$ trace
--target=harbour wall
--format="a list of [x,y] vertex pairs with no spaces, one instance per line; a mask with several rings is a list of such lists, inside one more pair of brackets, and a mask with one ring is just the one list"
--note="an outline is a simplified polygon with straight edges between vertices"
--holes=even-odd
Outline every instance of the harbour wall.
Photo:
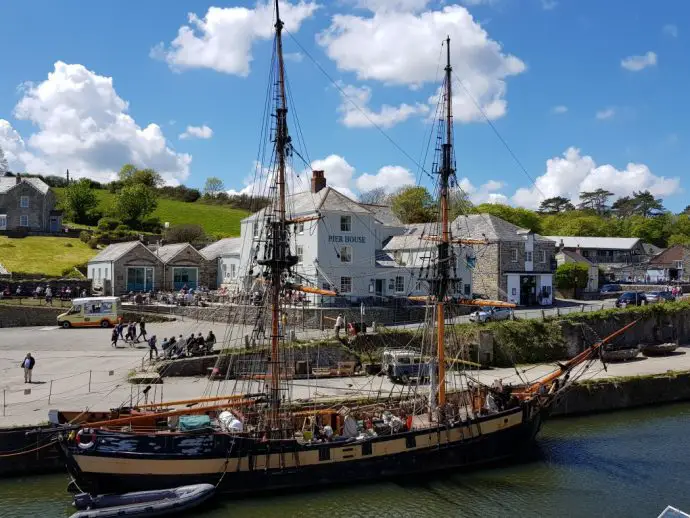
[[[57,316],[69,310],[69,304],[59,307],[12,304],[0,304],[0,327],[57,326]],[[165,315],[142,313],[130,311],[124,311],[122,315],[125,321],[135,320],[138,321],[143,314],[148,322],[161,322],[175,320],[175,317],[165,316]]]

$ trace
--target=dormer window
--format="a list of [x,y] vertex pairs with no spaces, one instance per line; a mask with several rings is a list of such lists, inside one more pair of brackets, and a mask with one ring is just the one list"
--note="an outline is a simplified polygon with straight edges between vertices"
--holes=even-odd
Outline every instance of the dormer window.
[[517,248],[512,248],[511,251],[511,261],[514,262],[518,262],[518,252]]

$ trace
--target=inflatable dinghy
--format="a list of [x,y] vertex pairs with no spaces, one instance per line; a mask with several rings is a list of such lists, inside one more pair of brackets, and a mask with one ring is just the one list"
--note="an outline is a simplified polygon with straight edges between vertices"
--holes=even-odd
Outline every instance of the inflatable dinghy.
[[148,517],[169,515],[190,509],[199,505],[210,498],[215,493],[215,486],[208,484],[198,484],[163,490],[145,491],[128,493],[120,495],[108,495],[92,496],[86,493],[75,495],[73,504],[79,511],[73,514],[70,518],[99,518],[122,517]]

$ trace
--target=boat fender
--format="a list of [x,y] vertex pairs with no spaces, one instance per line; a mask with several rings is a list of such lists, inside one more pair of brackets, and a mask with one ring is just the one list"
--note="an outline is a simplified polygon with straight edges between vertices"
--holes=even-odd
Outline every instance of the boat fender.
[[92,429],[80,429],[76,436],[76,440],[77,444],[80,449],[88,449],[92,448],[95,444],[96,440],[96,432]]

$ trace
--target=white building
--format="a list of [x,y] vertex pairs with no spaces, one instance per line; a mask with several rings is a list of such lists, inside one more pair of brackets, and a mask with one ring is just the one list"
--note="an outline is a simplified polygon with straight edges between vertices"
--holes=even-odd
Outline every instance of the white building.
[[226,287],[232,290],[240,289],[240,254],[242,246],[242,237],[222,239],[200,250],[201,254],[209,261],[214,260],[218,260],[217,276],[217,287]]
[[[420,266],[428,266],[435,252],[435,242],[422,240],[422,225],[411,228],[402,224],[387,206],[360,204],[327,185],[323,171],[314,171],[310,190],[289,195],[286,202],[288,220],[311,218],[315,219],[292,225],[290,249],[298,258],[296,281],[324,289],[335,289],[341,296],[356,299],[368,297],[400,297],[428,294],[428,284],[419,282]],[[218,271],[226,285],[237,274],[237,286],[249,290],[253,279],[258,273],[255,258],[262,259],[266,234],[264,228],[267,208],[241,220],[241,237],[214,243],[201,252],[208,258],[217,257],[219,261]],[[456,275],[463,278],[461,290],[472,293],[471,273],[466,260],[458,255],[458,262],[461,272]],[[332,302],[333,298],[325,297],[324,303]],[[255,267],[252,272],[247,271],[252,263]],[[318,296],[314,302],[322,302]]]

